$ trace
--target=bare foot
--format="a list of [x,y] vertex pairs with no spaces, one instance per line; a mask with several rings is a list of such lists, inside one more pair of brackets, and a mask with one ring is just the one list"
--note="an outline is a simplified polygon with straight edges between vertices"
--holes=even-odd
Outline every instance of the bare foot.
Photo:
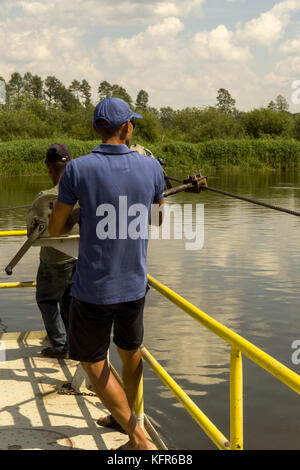
[[110,449],[115,451],[128,450],[153,450],[153,448],[148,440],[145,441],[145,442],[138,444],[134,444],[130,441],[120,446],[121,447]]

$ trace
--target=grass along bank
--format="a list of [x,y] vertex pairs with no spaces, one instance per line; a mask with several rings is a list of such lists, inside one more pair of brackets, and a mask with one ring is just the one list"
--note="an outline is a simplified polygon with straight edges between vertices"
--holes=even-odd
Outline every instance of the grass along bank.
[[[190,173],[199,171],[206,172],[216,169],[222,169],[236,167],[241,167],[247,169],[293,169],[300,168],[300,142],[292,139],[272,139],[213,140],[196,144],[181,142],[150,143],[144,142],[137,142],[151,150],[155,156],[161,156],[166,161],[166,169],[169,174]],[[59,137],[57,138],[16,140],[0,143],[0,175],[41,175],[46,174],[44,160],[47,148],[54,142],[61,142],[69,148],[73,158],[87,154],[98,145],[100,141],[82,141],[69,138]]]

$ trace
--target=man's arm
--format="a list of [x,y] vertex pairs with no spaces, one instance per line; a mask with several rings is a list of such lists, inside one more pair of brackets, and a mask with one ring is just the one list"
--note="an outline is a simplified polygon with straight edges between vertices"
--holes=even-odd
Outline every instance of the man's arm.
[[152,204],[151,212],[150,217],[149,224],[152,225],[160,227],[162,225],[164,216],[164,200],[163,198],[160,202]]
[[153,162],[155,174],[155,193],[152,206],[151,207],[151,211],[149,223],[151,225],[159,227],[162,225],[164,216],[164,196],[163,198],[165,182],[164,173],[160,164],[157,160],[153,159]]
[[80,212],[80,208],[73,209],[73,206],[68,205],[57,200],[55,204],[52,212],[50,218],[48,226],[48,231],[50,236],[54,237],[62,235],[67,234],[79,220]]

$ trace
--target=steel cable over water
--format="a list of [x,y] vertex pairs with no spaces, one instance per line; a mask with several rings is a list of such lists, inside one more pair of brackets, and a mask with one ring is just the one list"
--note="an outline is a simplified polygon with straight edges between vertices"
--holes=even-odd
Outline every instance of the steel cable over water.
[[[251,198],[246,198],[248,197],[238,195],[222,190],[203,185],[203,190],[207,190],[210,191],[233,198],[247,202],[274,210],[280,211],[288,214],[300,217],[300,213],[292,210],[283,208],[260,201],[255,200]],[[165,197],[169,196],[193,187],[192,183],[186,183],[182,180],[172,177],[166,175],[165,177],[166,179],[180,183],[182,183],[182,186],[176,186],[164,192]],[[20,206],[4,208],[0,207],[0,211],[5,211],[22,209],[31,207],[31,205],[23,205],[25,206]]]
[[237,195],[224,191],[209,187],[210,186],[206,187],[204,185],[202,189],[212,191],[226,196],[241,200],[265,207],[274,210],[283,212],[292,215],[300,217],[300,213],[292,210],[283,208],[266,203],[242,196]]
[[[270,204],[260,201],[255,200],[247,197],[238,195],[208,186],[202,185],[203,191],[206,190],[214,192],[223,195],[240,200],[247,202],[267,208],[285,213],[299,217],[300,217],[300,212],[295,211]],[[193,187],[192,183],[188,183],[184,184],[184,181],[173,177],[165,176],[170,180],[175,181],[182,184],[182,186],[176,186],[169,190],[165,191],[164,195],[166,197],[170,195],[175,194],[189,188]]]
[[[202,185],[203,190],[211,191],[229,197],[247,202],[267,208],[285,213],[299,217],[300,217],[300,212],[295,211],[270,204],[260,201],[255,200],[247,197],[238,195],[222,190]],[[166,179],[177,182],[183,184],[180,186],[176,186],[172,188],[165,191],[164,194],[165,197],[181,192],[182,192],[186,189],[194,187],[192,183],[186,183],[182,180],[169,176],[165,176]],[[4,208],[0,207],[0,211],[6,211],[30,208],[32,205],[23,205],[25,206],[20,206]]]
[[32,206],[30,205],[26,205],[22,206],[12,207],[4,208],[0,207],[0,211],[5,211],[14,210],[28,208]]

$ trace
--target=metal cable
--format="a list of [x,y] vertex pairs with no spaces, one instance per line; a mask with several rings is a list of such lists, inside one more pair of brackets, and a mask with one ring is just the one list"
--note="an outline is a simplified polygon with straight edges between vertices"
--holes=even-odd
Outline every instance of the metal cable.
[[203,185],[203,189],[206,190],[212,191],[217,193],[237,199],[252,203],[253,204],[259,205],[267,208],[286,213],[292,215],[300,217],[300,213],[295,211],[283,208],[266,203],[249,198],[237,195],[224,191],[209,187],[207,187]]
[[173,181],[180,183],[184,183],[184,181],[176,178],[165,175],[165,178],[170,180]]
[[32,206],[30,205],[26,205],[24,206],[19,206],[15,207],[3,208],[0,207],[0,211],[16,210],[19,209],[28,208]]
[[[249,198],[242,196],[237,195],[221,190],[215,188],[209,187],[203,185],[203,190],[208,190],[223,195],[240,200],[254,204],[258,205],[274,210],[300,217],[300,213],[295,211],[283,208],[259,201]],[[185,190],[187,186],[192,187],[190,184],[186,185],[175,187],[165,192],[165,197]],[[22,209],[31,207],[31,205],[26,205],[22,206],[13,207],[5,208],[0,207],[0,211],[5,211]],[[184,181],[170,176],[165,176],[165,178],[179,183],[184,183]]]
[[[259,201],[249,198],[242,196],[237,195],[221,190],[207,186],[203,185],[203,190],[208,190],[223,195],[240,200],[254,204],[258,205],[274,210],[300,217],[300,213],[295,211],[283,208]],[[171,189],[165,192],[165,197],[185,190],[187,185],[178,186]],[[171,177],[167,176],[168,179],[181,183],[184,183],[184,181]]]

